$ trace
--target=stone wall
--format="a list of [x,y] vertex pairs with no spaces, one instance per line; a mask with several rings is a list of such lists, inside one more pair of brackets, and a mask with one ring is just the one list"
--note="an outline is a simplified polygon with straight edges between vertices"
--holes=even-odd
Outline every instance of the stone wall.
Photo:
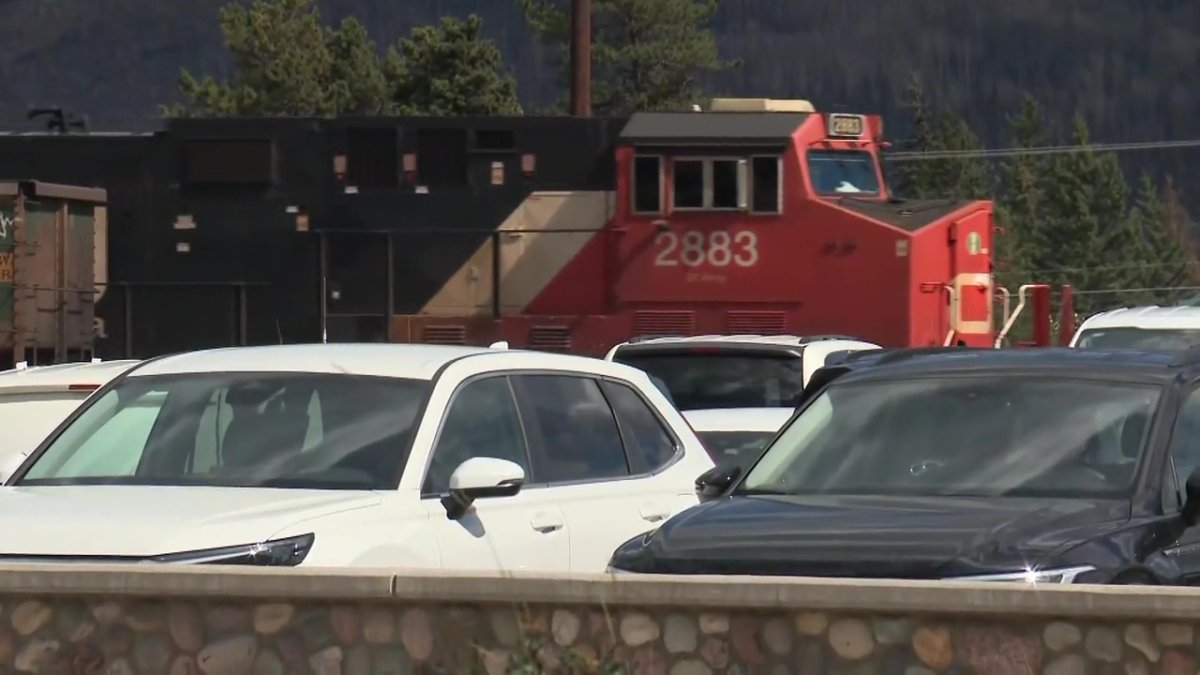
[[398,576],[387,572],[286,571],[228,568],[94,567],[0,567],[0,672],[146,674],[331,674],[615,672],[682,675],[713,673],[1011,674],[1197,673],[1200,591],[1125,587],[1027,587],[1013,583],[865,583],[843,580],[717,578],[561,577]]

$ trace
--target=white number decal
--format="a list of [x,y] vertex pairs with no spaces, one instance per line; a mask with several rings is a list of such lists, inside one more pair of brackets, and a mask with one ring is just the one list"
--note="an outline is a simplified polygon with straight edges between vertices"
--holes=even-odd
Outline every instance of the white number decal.
[[708,235],[696,230],[684,231],[682,237],[672,232],[663,232],[656,236],[655,244],[662,247],[655,259],[655,266],[672,267],[682,264],[688,267],[698,267],[705,264],[714,267],[726,267],[732,263],[741,267],[750,267],[757,264],[759,256],[757,248],[757,235],[752,231],[742,230],[731,236],[729,232],[717,230]]
[[[738,266],[748,267],[756,265],[758,260],[757,241],[757,237],[755,233],[751,231],[740,231],[734,237],[734,243],[739,245],[742,251],[738,254],[734,256],[734,261]],[[744,253],[744,258],[740,253]]]
[[678,244],[678,240],[675,234],[671,232],[662,232],[657,236],[655,241],[656,245],[666,242],[666,245],[655,259],[655,266],[677,266],[677,261],[670,257]]
[[682,248],[680,259],[685,266],[692,267],[696,267],[704,263],[706,257],[705,248],[706,241],[703,233],[694,230],[685,232],[682,238]]

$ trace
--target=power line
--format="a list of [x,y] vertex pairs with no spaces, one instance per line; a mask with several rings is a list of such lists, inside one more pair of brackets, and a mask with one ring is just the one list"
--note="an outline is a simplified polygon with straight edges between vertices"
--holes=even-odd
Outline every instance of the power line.
[[1200,139],[1188,140],[1120,143],[1097,143],[1086,145],[1067,145],[1032,147],[1019,147],[972,150],[914,151],[885,152],[883,158],[888,161],[910,161],[948,159],[981,159],[1030,155],[1044,155],[1067,154],[1090,152],[1120,152],[1144,150],[1164,150],[1193,148],[1200,147]]

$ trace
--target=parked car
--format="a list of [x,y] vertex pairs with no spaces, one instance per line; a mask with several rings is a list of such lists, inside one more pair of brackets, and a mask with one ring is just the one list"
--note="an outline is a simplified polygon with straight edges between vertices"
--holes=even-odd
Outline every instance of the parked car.
[[960,348],[954,351],[903,351],[845,370],[805,403],[755,463],[746,470],[717,468],[696,482],[705,503],[618,547],[609,565],[614,572],[643,573],[784,575],[1017,581],[1050,583],[1197,584],[1200,572],[1200,349],[1177,354],[1128,350],[1032,349],[997,350]]
[[15,467],[57,426],[90,395],[99,387],[137,363],[133,360],[97,361],[36,366],[30,367],[20,363],[17,368],[0,372],[0,449],[0,484],[4,481]]
[[193,352],[144,361],[112,381],[58,427],[16,471],[0,500],[0,558],[36,560],[88,559],[293,566],[362,566],[600,572],[617,544],[697,502],[693,479],[714,466],[697,437],[643,371],[599,359],[525,351],[429,345],[361,344],[246,347]]
[[726,408],[722,409],[690,410],[684,411],[683,415],[707,449],[711,458],[719,466],[735,465],[745,467],[754,462],[767,444],[794,413],[791,408]]
[[1119,348],[1177,351],[1200,345],[1200,307],[1192,306],[1163,307],[1159,306],[1121,308],[1098,313],[1085,320],[1078,328],[1070,343],[1071,347],[1108,349]]
[[665,387],[679,410],[782,407],[794,408],[811,375],[823,365],[830,354],[838,352],[879,349],[879,345],[852,337],[832,335],[803,337],[784,335],[703,335],[690,337],[654,337],[616,344],[606,355],[605,359],[635,366],[646,371]]

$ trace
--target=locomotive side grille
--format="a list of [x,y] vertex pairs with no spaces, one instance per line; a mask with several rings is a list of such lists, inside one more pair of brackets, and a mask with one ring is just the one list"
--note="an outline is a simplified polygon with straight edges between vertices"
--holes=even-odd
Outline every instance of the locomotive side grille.
[[691,334],[694,330],[695,317],[693,312],[685,310],[644,310],[635,312],[634,319],[634,335],[686,336]]
[[779,335],[785,333],[786,314],[781,311],[740,310],[726,312],[725,328],[727,333],[735,334]]
[[466,330],[464,326],[458,325],[443,325],[441,326],[425,326],[422,332],[422,341],[431,344],[461,345],[465,345],[466,341]]
[[531,348],[536,349],[559,351],[569,350],[571,346],[571,336],[568,328],[561,326],[533,326],[529,334],[529,344]]

